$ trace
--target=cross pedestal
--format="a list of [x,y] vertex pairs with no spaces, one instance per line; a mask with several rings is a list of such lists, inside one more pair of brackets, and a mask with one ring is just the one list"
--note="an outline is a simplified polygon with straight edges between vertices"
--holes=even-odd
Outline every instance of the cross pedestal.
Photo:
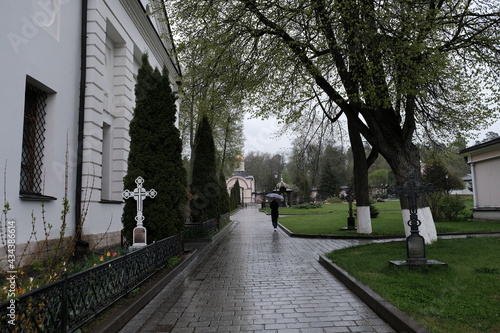
[[154,189],[147,191],[141,186],[144,182],[143,178],[139,176],[135,181],[137,187],[133,191],[125,190],[123,193],[123,198],[126,199],[132,197],[136,200],[137,204],[137,214],[135,218],[137,225],[133,231],[133,243],[132,248],[135,249],[143,247],[147,245],[147,231],[143,224],[144,218],[143,213],[143,200],[147,197],[154,198],[157,193]]

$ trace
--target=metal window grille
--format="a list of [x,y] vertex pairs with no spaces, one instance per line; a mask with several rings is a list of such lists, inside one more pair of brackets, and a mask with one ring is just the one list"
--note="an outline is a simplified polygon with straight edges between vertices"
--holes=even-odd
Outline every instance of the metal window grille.
[[42,176],[45,122],[47,93],[29,83],[26,84],[23,134],[20,185],[20,194],[42,194]]

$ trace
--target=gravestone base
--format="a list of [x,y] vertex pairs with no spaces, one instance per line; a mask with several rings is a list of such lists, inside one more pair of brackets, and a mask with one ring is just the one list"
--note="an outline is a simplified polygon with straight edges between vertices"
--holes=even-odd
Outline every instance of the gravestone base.
[[132,250],[138,249],[147,246],[146,239],[146,228],[142,226],[138,226],[134,228],[133,233],[133,243],[131,247]]
[[421,267],[440,266],[445,266],[446,268],[447,264],[434,260],[427,260],[425,252],[425,242],[423,237],[417,233],[414,233],[406,238],[407,254],[407,260],[401,261],[388,261],[391,265],[395,266],[411,268]]
[[449,265],[446,263],[434,260],[430,260],[424,259],[426,260],[411,260],[413,261],[405,260],[393,261],[389,261],[390,266],[407,268],[410,269],[424,267],[443,267],[445,268]]
[[349,230],[357,230],[357,227],[353,227],[347,226],[349,227],[344,227],[339,230],[343,230],[341,231]]

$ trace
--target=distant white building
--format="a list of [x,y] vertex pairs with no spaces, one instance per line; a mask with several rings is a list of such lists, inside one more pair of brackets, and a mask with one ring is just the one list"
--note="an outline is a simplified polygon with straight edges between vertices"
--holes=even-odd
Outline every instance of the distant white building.
[[231,193],[231,190],[234,186],[237,180],[241,191],[241,198],[242,204],[249,203],[255,203],[255,180],[253,176],[246,174],[244,162],[243,158],[241,158],[240,164],[238,169],[233,174],[226,182],[226,186],[229,193]]
[[[45,239],[43,221],[52,226],[49,239],[58,238],[61,227],[62,199],[67,196],[71,211],[66,217],[67,226],[65,236],[73,236],[81,225],[81,239],[90,243],[90,247],[107,247],[121,242],[121,228],[123,178],[126,173],[130,139],[128,133],[129,123],[133,116],[135,79],[143,53],[148,52],[151,65],[160,68],[166,66],[170,72],[172,88],[175,93],[181,73],[173,51],[171,36],[162,0],[91,0],[87,1],[33,0],[29,1],[4,1],[0,7],[0,24],[3,40],[0,50],[1,70],[0,152],[2,175],[0,199],[11,207],[6,216],[9,221],[15,221],[17,252],[40,252],[41,248],[33,236],[39,241]],[[32,232],[32,213],[37,218]]]
[[490,140],[490,141],[469,147],[460,151],[460,154],[465,156],[471,168],[472,188],[472,192],[474,200],[473,217],[477,219],[500,220],[500,138]]

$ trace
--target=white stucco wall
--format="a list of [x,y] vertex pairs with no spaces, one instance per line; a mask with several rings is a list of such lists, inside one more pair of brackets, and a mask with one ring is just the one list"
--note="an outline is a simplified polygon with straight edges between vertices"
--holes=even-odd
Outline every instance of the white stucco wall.
[[476,219],[500,220],[500,143],[499,139],[495,139],[488,142],[482,143],[462,150],[461,154],[466,156],[471,169],[471,174],[473,190],[474,206],[473,217]]
[[[35,231],[39,240],[44,238],[45,231],[42,223],[41,202],[22,200],[19,195],[21,155],[24,115],[24,100],[27,77],[34,80],[50,93],[47,100],[43,166],[44,194],[57,199],[45,202],[45,220],[53,226],[50,238],[57,238],[61,226],[60,216],[62,199],[67,191],[71,211],[67,217],[67,236],[75,233],[74,211],[81,208],[75,207],[77,146],[80,79],[81,1],[16,1],[10,0],[2,3],[0,13],[0,28],[3,33],[3,46],[0,50],[0,84],[1,115],[0,130],[0,164],[3,177],[1,183],[0,202],[8,202],[11,209],[8,213],[8,220],[15,220],[17,225],[16,242],[20,246],[28,241],[32,232],[32,212],[36,217]],[[142,53],[147,52],[152,66],[161,68],[164,64],[171,70],[170,76],[176,92],[175,82],[179,79],[166,49],[154,29],[162,22],[151,24],[143,13],[139,0],[88,0],[87,73],[85,99],[85,109],[82,200],[89,205],[83,230],[84,238],[90,240],[100,239],[104,233],[111,234],[114,242],[118,242],[121,228],[123,177],[126,173],[129,144],[128,125],[133,115],[135,76],[138,70]],[[108,159],[103,163],[103,139],[106,126],[108,139]],[[102,202],[101,188],[110,188],[106,203]],[[67,165],[68,185],[65,189],[66,150],[70,156]],[[103,166],[109,165],[109,173],[105,171],[103,184]]]
[[[89,1],[88,50],[87,106],[85,115],[84,172],[89,180],[86,193],[91,193],[91,182],[95,182],[86,223],[83,228],[83,234],[99,234],[107,231],[117,232],[122,229],[121,216],[123,206],[117,202],[122,202],[123,180],[127,170],[127,162],[130,139],[128,132],[129,123],[133,116],[133,109],[135,102],[134,88],[136,83],[135,76],[140,66],[142,54],[147,51],[151,66],[161,69],[164,65],[168,67],[172,82],[179,80],[166,50],[157,37],[153,27],[142,14],[140,4],[135,0],[122,0],[118,2],[125,6],[117,6],[118,0],[108,1]],[[110,194],[104,198],[116,203],[102,203],[103,196],[101,192],[103,176],[103,122],[110,125],[112,151],[109,157],[110,173]],[[144,184],[147,188],[147,178]]]
[[475,163],[475,182],[476,180],[475,188],[480,189],[477,193],[477,197],[476,207],[500,207],[500,157],[490,159]]
[[[58,199],[54,201],[46,201],[45,206],[45,220],[56,228],[60,225],[61,202],[65,191],[64,178],[67,143],[70,158],[69,172],[73,172],[76,150],[76,143],[80,69],[80,4],[62,2],[53,7],[44,7],[42,1],[6,1],[1,4],[0,17],[0,28],[3,40],[0,50],[0,59],[3,64],[0,68],[0,99],[2,103],[0,110],[0,158],[2,175],[5,171],[5,184],[2,177],[1,201],[7,201],[11,208],[7,217],[17,222],[17,244],[26,243],[31,232],[32,211],[37,219],[35,230],[39,239],[43,239],[44,233],[41,214],[41,203],[37,201],[20,200],[19,193],[22,137],[24,119],[25,89],[28,76],[39,82],[46,90],[50,91],[47,106],[43,175],[44,183],[44,194]],[[73,196],[76,177],[68,177],[69,195]],[[68,232],[74,232],[74,223],[69,222]]]

